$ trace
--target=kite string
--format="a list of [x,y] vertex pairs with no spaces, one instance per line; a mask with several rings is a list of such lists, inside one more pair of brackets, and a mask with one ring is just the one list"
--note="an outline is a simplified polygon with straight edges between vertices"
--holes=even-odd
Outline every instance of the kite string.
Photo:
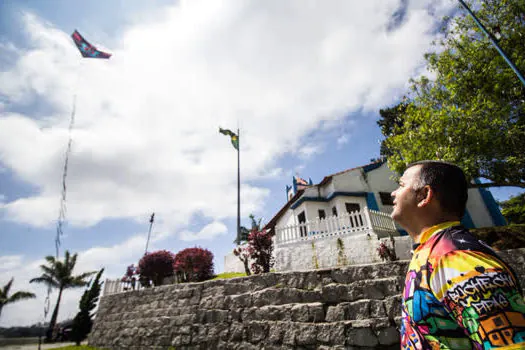
[[[58,217],[56,227],[55,248],[56,252],[56,262],[59,259],[60,251],[59,251],[61,244],[60,238],[63,234],[63,228],[66,217],[67,209],[66,205],[67,195],[67,178],[69,159],[72,147],[72,133],[74,128],[76,112],[77,88],[80,77],[80,73],[82,64],[82,60],[80,60],[75,81],[73,88],[73,94],[72,107],[68,131],[68,141],[65,156],[62,176],[60,204]],[[48,285],[46,298],[44,304],[44,315],[43,324],[45,324],[50,308],[50,296],[52,289],[50,285]],[[39,350],[40,348],[40,340],[39,342]]]
[[56,259],[58,260],[60,255],[61,237],[63,234],[63,229],[66,218],[67,210],[67,180],[69,161],[73,142],[72,135],[75,123],[76,111],[77,92],[76,92],[80,76],[82,61],[81,59],[77,71],[77,73],[73,90],[72,110],[71,111],[70,120],[68,130],[68,141],[64,159],[64,163],[62,176],[60,204],[56,228],[55,246],[56,252]]

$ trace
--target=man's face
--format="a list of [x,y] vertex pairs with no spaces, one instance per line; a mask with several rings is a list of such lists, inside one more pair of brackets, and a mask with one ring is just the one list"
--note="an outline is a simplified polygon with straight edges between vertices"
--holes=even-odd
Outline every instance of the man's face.
[[391,216],[395,221],[405,228],[406,228],[406,223],[410,223],[410,220],[417,215],[418,204],[417,197],[417,191],[414,190],[418,183],[421,165],[416,165],[407,169],[399,181],[399,187],[391,194],[393,198],[394,206]]

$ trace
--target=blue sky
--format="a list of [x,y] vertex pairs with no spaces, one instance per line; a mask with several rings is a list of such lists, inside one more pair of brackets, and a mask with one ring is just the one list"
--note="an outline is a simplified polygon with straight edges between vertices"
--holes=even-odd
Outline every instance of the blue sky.
[[[54,254],[55,224],[59,207],[60,183],[73,95],[77,93],[77,111],[68,179],[67,221],[61,249],[79,253],[78,272],[106,267],[106,278],[120,277],[128,264],[136,263],[144,251],[150,213],[157,213],[149,250],[166,249],[175,252],[187,247],[201,246],[214,252],[216,273],[223,271],[223,257],[233,249],[236,220],[236,155],[227,138],[218,133],[218,128],[241,128],[242,222],[249,226],[249,213],[268,221],[285,203],[285,186],[291,184],[294,173],[318,183],[326,175],[363,164],[379,155],[380,131],[376,124],[379,109],[397,102],[406,89],[408,79],[424,72],[423,53],[428,51],[440,18],[454,9],[450,1],[303,2],[159,1],[23,1],[5,0],[0,3],[0,249],[0,284],[15,276],[14,288],[34,291],[39,298],[4,308],[0,326],[32,324],[42,320],[44,288],[28,284],[29,279],[37,275],[44,256]],[[77,28],[88,40],[114,55],[109,61],[82,60],[69,36]],[[74,317],[81,291],[66,292],[59,319]],[[517,193],[516,189],[494,189],[493,194],[501,200]]]

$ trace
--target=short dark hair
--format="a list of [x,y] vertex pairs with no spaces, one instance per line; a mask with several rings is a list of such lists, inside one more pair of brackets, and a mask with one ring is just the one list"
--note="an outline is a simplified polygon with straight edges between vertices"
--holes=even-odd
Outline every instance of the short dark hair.
[[434,192],[443,210],[447,213],[457,215],[460,219],[464,216],[466,208],[466,204],[468,197],[468,184],[464,173],[462,169],[456,165],[448,162],[440,161],[423,160],[409,164],[407,168],[421,164],[418,190],[428,185]]

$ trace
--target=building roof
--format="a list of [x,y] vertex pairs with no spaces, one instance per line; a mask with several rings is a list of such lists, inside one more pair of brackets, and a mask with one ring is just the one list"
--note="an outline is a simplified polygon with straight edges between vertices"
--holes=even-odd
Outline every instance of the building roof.
[[[318,184],[312,186],[322,186],[330,182],[334,176],[344,174],[358,169],[362,169],[366,173],[376,169],[383,165],[386,161],[381,160],[379,161],[375,161],[362,166],[352,168],[341,171],[330,175],[323,178],[323,180]],[[277,221],[301,196],[304,193],[304,189],[301,189],[289,200],[269,222],[265,225],[264,229],[272,229],[276,226]]]

